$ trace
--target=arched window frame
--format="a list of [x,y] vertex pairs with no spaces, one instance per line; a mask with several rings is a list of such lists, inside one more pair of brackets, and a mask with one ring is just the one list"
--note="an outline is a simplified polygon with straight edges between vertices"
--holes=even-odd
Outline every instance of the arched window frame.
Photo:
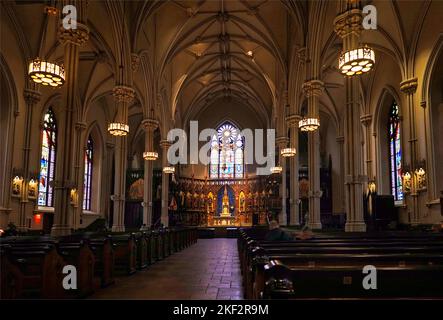
[[[210,179],[240,179],[244,177],[244,137],[240,136],[240,131],[236,126],[229,122],[225,122],[217,128],[217,135],[212,136],[211,145],[209,175]],[[223,133],[228,130],[232,133],[228,138],[223,138]],[[226,161],[228,156],[233,160]],[[232,168],[232,170],[228,169]]]
[[83,202],[83,210],[91,211],[92,207],[92,194],[93,172],[93,168],[94,162],[93,164],[94,154],[94,144],[91,135],[89,135],[86,146],[84,157],[84,179]]
[[399,105],[394,100],[389,110],[388,124],[387,128],[388,138],[388,155],[390,183],[391,194],[393,195],[395,201],[403,201],[404,197],[403,191],[402,170],[402,161],[401,130],[401,120],[399,114]]
[[43,125],[41,131],[41,146],[39,176],[38,199],[38,205],[45,207],[53,207],[54,201],[53,187],[51,185],[55,178],[57,137],[57,123],[54,111],[53,111],[52,107],[49,107],[43,118]]

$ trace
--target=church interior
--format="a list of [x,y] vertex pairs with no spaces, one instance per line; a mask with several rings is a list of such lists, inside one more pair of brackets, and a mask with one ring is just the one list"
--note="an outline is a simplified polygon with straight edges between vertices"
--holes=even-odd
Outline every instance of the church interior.
[[[0,4],[0,207],[1,299],[200,299],[207,300],[328,298],[443,298],[443,27],[443,0],[145,0],[3,0]],[[378,290],[362,288],[362,267],[369,265],[378,269]],[[71,266],[76,273],[75,288],[65,288],[65,268]],[[293,240],[268,240],[273,225]]]

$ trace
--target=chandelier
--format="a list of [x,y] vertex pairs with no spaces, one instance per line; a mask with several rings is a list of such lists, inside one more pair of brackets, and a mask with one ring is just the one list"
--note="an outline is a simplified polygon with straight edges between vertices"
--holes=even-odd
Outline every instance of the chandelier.
[[173,174],[175,171],[175,167],[167,166],[168,167],[163,167],[163,172],[167,174]]
[[121,123],[110,123],[108,127],[108,131],[111,135],[118,136],[126,136],[129,132],[129,127],[127,124]]
[[145,151],[147,152],[143,152],[143,158],[146,160],[150,161],[154,161],[158,159],[158,154],[157,152],[153,152]]
[[296,155],[296,149],[294,148],[283,148],[281,151],[281,155],[284,157],[292,157]]
[[299,128],[301,131],[310,132],[317,130],[320,125],[320,123],[319,119],[315,118],[304,118],[299,121]]
[[28,74],[32,81],[47,86],[58,87],[63,85],[65,81],[65,71],[63,66],[43,60],[37,58],[32,60],[29,65]]
[[272,174],[280,174],[282,171],[283,170],[281,166],[274,166],[276,167],[271,167],[270,170]]
[[375,63],[375,53],[373,49],[366,46],[354,49],[348,51],[342,52],[339,58],[339,68],[342,74],[348,76],[359,75],[370,71],[373,67]]

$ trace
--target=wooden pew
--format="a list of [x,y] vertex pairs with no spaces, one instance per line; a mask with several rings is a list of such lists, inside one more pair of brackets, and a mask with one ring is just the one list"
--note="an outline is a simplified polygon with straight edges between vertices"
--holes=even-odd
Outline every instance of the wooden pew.
[[[245,289],[245,298],[256,298],[258,292],[263,292],[263,267],[270,259],[279,258],[298,260],[305,264],[308,258],[310,267],[315,266],[316,261],[311,260],[316,254],[321,263],[329,260],[336,265],[351,263],[346,258],[353,254],[353,264],[356,259],[364,259],[368,260],[377,258],[379,263],[386,263],[396,265],[404,263],[407,259],[409,264],[422,258],[426,261],[426,257],[405,258],[401,260],[395,260],[401,258],[401,252],[411,251],[420,254],[424,253],[429,254],[443,252],[443,238],[433,235],[415,235],[409,238],[405,236],[399,238],[379,237],[367,237],[363,239],[359,237],[345,237],[341,238],[335,237],[306,240],[308,241],[269,242],[252,239],[241,229],[238,241],[238,246]],[[371,258],[360,258],[366,252],[372,254]],[[441,263],[441,260],[437,260],[430,263]],[[428,257],[435,260],[436,256]],[[392,253],[398,253],[395,258]],[[341,260],[337,260],[341,253]],[[262,248],[256,247],[263,244]],[[385,255],[391,252],[390,256]]]
[[32,246],[2,245],[0,250],[2,270],[2,281],[1,288],[6,288],[5,292],[2,289],[2,299],[31,298],[37,298],[54,299],[64,297],[66,293],[62,286],[63,275],[62,271],[66,263],[63,259],[57,252],[55,245],[51,244],[33,245]]
[[441,285],[443,281],[443,265],[426,265],[398,267],[377,267],[377,290],[367,290],[363,288],[362,282],[364,275],[360,266],[348,266],[334,267],[326,266],[314,268],[294,267],[289,268],[277,260],[272,260],[265,268],[265,286],[263,298],[268,299],[323,298],[356,298],[360,299],[399,298],[443,298],[443,289]]
[[95,260],[94,255],[89,246],[89,242],[87,240],[75,241],[67,239],[61,239],[57,246],[59,253],[68,265],[76,266],[77,274],[77,289],[73,290],[67,290],[66,292],[68,297],[77,298],[86,297],[94,292],[94,270]]
[[402,268],[406,267],[439,265],[443,266],[443,253],[420,253],[411,255],[412,254],[354,254],[350,255],[346,254],[308,254],[273,256],[271,258],[264,256],[259,257],[252,262],[254,271],[253,283],[249,284],[247,298],[260,299],[265,288],[266,277],[265,276],[265,267],[272,261],[278,261],[290,268],[301,268],[314,269],[324,267],[340,267],[352,266],[361,270],[366,265],[373,265],[377,268],[384,267],[397,267]]
[[104,237],[96,237],[90,239],[90,246],[95,258],[95,263],[94,272],[95,276],[99,278],[101,287],[106,287],[115,283],[114,276],[114,252],[112,244],[112,240],[110,236],[106,236]]
[[114,250],[115,264],[115,272],[119,274],[132,274],[136,272],[137,260],[137,247],[134,234],[115,234],[111,236]]
[[140,232],[134,234],[134,237],[136,245],[137,251],[136,250],[137,262],[137,268],[139,269],[143,269],[147,267],[148,263],[148,245],[145,234]]

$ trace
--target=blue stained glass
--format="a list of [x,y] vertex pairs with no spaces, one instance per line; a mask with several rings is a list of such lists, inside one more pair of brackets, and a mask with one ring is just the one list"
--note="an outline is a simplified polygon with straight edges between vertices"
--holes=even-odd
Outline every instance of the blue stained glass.
[[209,174],[210,178],[215,179],[219,178],[224,179],[239,178],[243,178],[244,173],[243,160],[243,141],[239,129],[229,123],[225,123],[217,129],[217,135],[214,135],[211,142],[210,166],[210,170]]
[[84,173],[84,182],[83,203],[83,210],[91,210],[92,187],[92,179],[93,157],[93,141],[90,135],[87,142],[87,146],[84,157],[85,164]]
[[403,200],[402,179],[402,155],[401,148],[400,127],[399,108],[395,101],[391,107],[389,115],[389,144],[390,170],[391,190],[395,200]]
[[40,171],[39,180],[38,205],[43,206],[53,206],[53,190],[50,183],[54,180],[55,174],[56,152],[56,137],[57,129],[55,115],[51,107],[50,107],[44,117],[43,126],[41,134],[41,141],[42,145],[41,150]]

